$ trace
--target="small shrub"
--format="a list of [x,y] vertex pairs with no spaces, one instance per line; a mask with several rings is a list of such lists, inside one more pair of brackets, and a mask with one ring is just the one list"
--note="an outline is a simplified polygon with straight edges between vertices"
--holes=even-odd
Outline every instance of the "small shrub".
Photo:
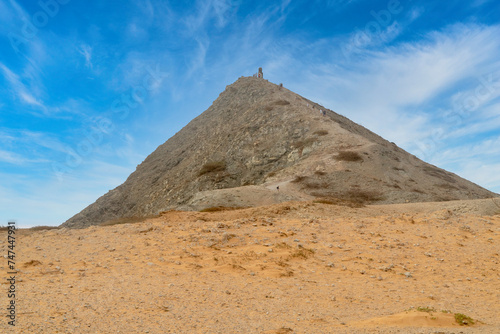
[[313,134],[320,136],[324,136],[328,134],[329,132],[326,130],[317,130],[319,131],[315,131]]
[[269,173],[268,173],[266,177],[268,178],[273,177],[277,174],[275,173],[277,172],[273,171]]
[[280,242],[282,243],[275,244],[275,246],[273,247],[280,249],[280,248],[283,249],[288,249],[292,248],[291,246],[284,242]]
[[422,312],[428,312],[426,313],[436,312],[436,309],[431,307],[417,307],[417,311]]
[[301,150],[305,148],[305,147],[312,146],[316,140],[315,138],[309,138],[307,139],[301,140],[294,143],[293,146],[297,149]]
[[279,101],[275,101],[273,104],[278,106],[282,106],[289,105],[290,103],[289,101],[283,100],[277,100]]
[[359,153],[354,151],[339,151],[339,152],[335,158],[336,160],[341,161],[354,162],[363,161],[363,159]]
[[307,259],[314,255],[315,251],[311,249],[303,248],[302,248],[293,252],[290,256],[290,257],[294,258],[298,258]]
[[315,171],[315,174],[321,176],[323,176],[327,174],[326,172],[322,171]]
[[461,326],[475,325],[475,321],[470,317],[466,315],[459,313],[455,313],[455,321]]
[[36,260],[32,260],[23,264],[24,267],[35,266],[43,264],[40,261]]
[[444,170],[443,170],[431,165],[427,166],[424,166],[423,170],[429,175],[440,179],[445,181],[449,183],[456,183],[457,181],[453,176],[452,174]]
[[232,239],[236,237],[236,235],[235,234],[225,233],[224,233],[222,237],[222,242],[224,242],[224,243],[228,242]]
[[[334,197],[323,197],[313,201],[313,203],[324,204],[330,205],[345,206],[353,208],[359,208],[364,207],[364,205],[360,203],[356,202],[346,199],[342,199]],[[315,195],[313,192],[312,196],[321,195],[317,193]]]
[[370,203],[382,200],[383,198],[382,194],[374,191],[365,191],[357,189],[353,189],[345,193],[346,199],[347,199],[355,203],[364,204]]
[[321,182],[308,181],[304,182],[303,188],[308,189],[327,189],[329,185],[325,182]]
[[205,174],[214,172],[225,171],[226,169],[226,163],[223,161],[218,161],[216,162],[209,162],[204,165],[201,169],[198,174],[198,176],[201,176]]
[[307,179],[307,176],[296,176],[294,180],[290,181],[293,183],[298,183],[302,182]]
[[200,210],[199,212],[213,212],[228,211],[244,209],[243,207],[228,207],[218,206],[216,207],[211,207]]

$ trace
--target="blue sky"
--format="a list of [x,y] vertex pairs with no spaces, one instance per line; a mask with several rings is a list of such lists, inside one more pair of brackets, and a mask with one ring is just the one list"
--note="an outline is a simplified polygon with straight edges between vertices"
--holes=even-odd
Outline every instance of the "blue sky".
[[402,1],[335,0],[323,1],[249,1],[207,0],[190,2],[149,0],[135,1],[51,0],[33,1],[0,0],[0,226],[13,219],[22,227],[41,225],[58,225],[124,181],[151,152],[209,106],[225,88],[239,77],[252,75],[262,65],[265,77],[354,120],[426,161],[454,172],[495,192],[500,192],[500,5],[496,0]]

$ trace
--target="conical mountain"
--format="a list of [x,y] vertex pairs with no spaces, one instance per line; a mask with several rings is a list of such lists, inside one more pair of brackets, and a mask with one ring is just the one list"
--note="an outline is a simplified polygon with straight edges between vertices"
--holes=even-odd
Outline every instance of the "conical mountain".
[[321,199],[325,201],[345,201],[349,203],[394,203],[487,198],[497,195],[454,174],[426,163],[363,127],[336,113],[310,101],[284,88],[259,78],[243,77],[228,87],[210,107],[147,157],[128,178],[124,183],[106,194],[62,225],[66,227],[81,228],[124,217],[147,216],[171,209],[196,210],[212,207],[243,207],[269,204],[293,200]]

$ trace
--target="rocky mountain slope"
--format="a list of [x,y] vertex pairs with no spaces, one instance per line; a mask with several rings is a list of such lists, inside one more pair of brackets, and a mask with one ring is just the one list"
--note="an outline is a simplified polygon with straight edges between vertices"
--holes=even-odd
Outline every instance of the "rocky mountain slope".
[[390,203],[440,201],[496,197],[493,193],[456,175],[426,163],[363,127],[336,113],[310,101],[284,88],[259,78],[242,77],[226,88],[212,106],[148,156],[123,184],[112,190],[62,225],[66,227],[81,228],[122,217],[143,217],[171,209],[198,210],[213,207],[245,207],[290,201],[315,199],[325,202],[340,202],[354,205],[368,203]]

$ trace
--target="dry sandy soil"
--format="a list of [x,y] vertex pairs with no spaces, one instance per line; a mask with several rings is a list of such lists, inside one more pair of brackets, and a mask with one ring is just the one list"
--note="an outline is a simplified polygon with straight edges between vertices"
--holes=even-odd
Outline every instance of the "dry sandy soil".
[[[17,233],[17,326],[14,332],[3,316],[0,325],[0,333],[500,333],[500,208],[491,200],[373,206],[354,208],[308,202],[294,202],[241,210],[207,213],[170,211],[144,222],[94,227],[79,230],[63,229],[42,231],[22,230]],[[474,319],[476,323],[460,326],[455,320],[454,313],[462,313]],[[7,281],[3,280],[0,301],[5,314]],[[6,234],[3,230],[1,240],[1,253],[7,254]],[[7,260],[1,262],[1,272],[7,272]]]

